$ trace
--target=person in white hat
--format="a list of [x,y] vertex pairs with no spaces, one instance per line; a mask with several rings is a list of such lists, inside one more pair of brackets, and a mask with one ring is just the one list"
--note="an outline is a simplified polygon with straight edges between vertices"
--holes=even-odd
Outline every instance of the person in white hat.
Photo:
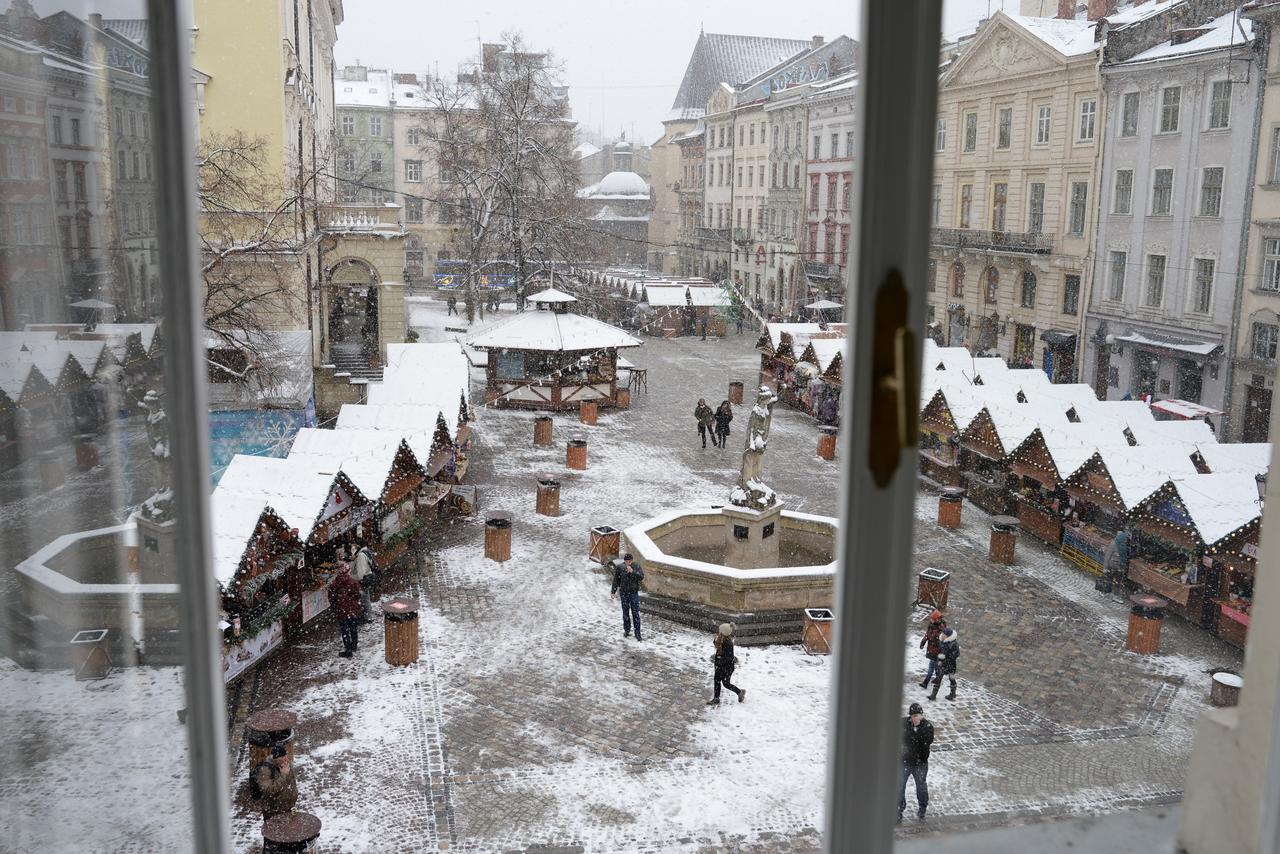
[[737,661],[735,654],[733,638],[733,626],[729,623],[721,624],[714,640],[715,651],[711,658],[714,666],[714,697],[706,704],[716,705],[720,704],[721,685],[737,695],[740,703],[745,701],[745,690],[732,685],[731,680]]

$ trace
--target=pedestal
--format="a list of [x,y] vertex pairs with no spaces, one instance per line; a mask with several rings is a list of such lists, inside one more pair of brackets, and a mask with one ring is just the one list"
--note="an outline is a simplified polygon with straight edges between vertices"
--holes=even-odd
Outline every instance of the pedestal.
[[553,426],[552,417],[545,415],[539,415],[534,420],[534,435],[533,439],[534,445],[547,446],[552,445],[552,430]]
[[596,401],[582,401],[579,406],[580,408],[580,421],[585,424],[593,425],[597,424],[598,412],[598,405]]
[[817,455],[823,459],[830,461],[835,459],[836,454],[837,432],[837,428],[829,426],[820,427],[821,431],[817,447]]
[[729,383],[728,398],[731,404],[742,404],[744,393],[744,383],[737,381]]
[[543,475],[538,478],[536,501],[536,512],[541,515],[550,516],[560,516],[559,504],[560,488],[560,481],[550,475]]
[[512,524],[510,514],[502,512],[491,512],[486,518],[484,548],[486,558],[499,562],[504,562],[510,559],[511,539],[511,528]]
[[916,602],[920,604],[925,604],[944,612],[946,611],[949,597],[949,580],[950,572],[933,568],[927,568],[918,574]]
[[589,558],[605,566],[620,553],[620,530],[606,525],[590,528],[590,537]]
[[781,513],[784,503],[779,501],[766,510],[758,511],[729,504],[721,509],[726,527],[726,546],[724,562],[726,566],[742,569],[773,567],[780,566]]
[[960,527],[964,493],[963,489],[956,487],[945,487],[939,497],[937,522],[940,526],[949,529],[956,529]]
[[269,758],[274,747],[280,745],[285,746],[287,758],[292,762],[294,755],[294,730],[298,720],[297,714],[283,709],[264,709],[250,715],[245,722],[245,733],[249,748],[249,774],[261,763]]
[[618,409],[628,409],[630,405],[630,390],[627,388],[617,388],[615,395],[615,404]]
[[989,549],[989,560],[996,563],[1007,564],[1012,564],[1014,560],[1015,548],[1018,524],[1016,517],[1004,516],[995,516],[992,521]]
[[585,470],[587,467],[587,444],[586,439],[576,438],[568,441],[566,453],[566,465],[569,469],[580,470]]
[[1164,610],[1168,603],[1160,597],[1149,594],[1137,594],[1129,598],[1132,603],[1125,646],[1130,651],[1141,654],[1156,654],[1159,650],[1160,635],[1164,616]]
[[308,813],[293,812],[275,816],[264,823],[262,830],[263,838],[263,854],[298,854],[312,850],[320,834],[322,825],[318,818]]
[[417,599],[402,596],[383,602],[381,607],[384,613],[384,654],[386,662],[393,666],[406,666],[417,661],[419,657],[419,648],[418,615],[420,604]]
[[828,609],[820,608],[806,608],[803,615],[802,632],[802,646],[807,654],[831,654],[831,635],[833,624],[833,612]]

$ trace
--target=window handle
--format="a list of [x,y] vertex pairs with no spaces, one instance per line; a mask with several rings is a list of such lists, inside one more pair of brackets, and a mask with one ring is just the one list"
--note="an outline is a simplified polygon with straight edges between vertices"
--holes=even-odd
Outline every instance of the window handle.
[[872,403],[870,411],[869,466],[877,487],[886,488],[898,466],[902,450],[915,446],[918,438],[919,375],[916,337],[907,324],[909,296],[900,272],[896,268],[889,271],[876,296],[871,368],[872,372]]

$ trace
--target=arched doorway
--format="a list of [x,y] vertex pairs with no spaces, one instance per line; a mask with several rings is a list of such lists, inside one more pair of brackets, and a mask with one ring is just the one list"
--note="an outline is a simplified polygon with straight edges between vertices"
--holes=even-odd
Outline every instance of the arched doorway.
[[[330,341],[335,347],[340,344],[358,346],[369,317],[368,303],[371,298],[376,300],[376,290],[373,286],[380,280],[377,271],[366,261],[356,258],[349,258],[340,261],[329,270],[327,275],[328,307],[327,325]],[[376,309],[372,316],[374,341],[377,341]]]

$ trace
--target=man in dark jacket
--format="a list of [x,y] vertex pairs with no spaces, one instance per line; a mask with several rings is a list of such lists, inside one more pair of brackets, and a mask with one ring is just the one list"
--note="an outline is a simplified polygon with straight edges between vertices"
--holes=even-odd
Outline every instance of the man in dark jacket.
[[644,577],[644,572],[641,566],[634,561],[631,553],[625,553],[622,564],[615,564],[614,577],[610,595],[620,594],[624,632],[625,637],[630,637],[633,620],[635,628],[635,637],[637,641],[642,641],[639,605],[639,593]]
[[933,689],[928,699],[935,700],[944,675],[949,678],[950,692],[946,697],[947,700],[956,700],[956,680],[957,664],[960,651],[958,640],[958,635],[954,628],[948,627],[943,630],[940,639],[939,662],[938,671],[933,684]]
[[698,431],[704,450],[707,446],[707,438],[710,433],[713,445],[718,444],[714,426],[713,412],[704,399],[700,398],[695,408],[694,413]]
[[350,565],[342,561],[337,575],[328,588],[329,599],[339,621],[344,648],[339,657],[353,657],[358,644],[359,619],[363,611],[360,583],[350,574]]
[[923,717],[923,709],[919,703],[912,703],[909,709],[909,716],[904,719],[904,729],[900,786],[900,794],[897,813],[897,821],[901,823],[906,806],[906,785],[909,777],[914,779],[918,806],[918,818],[924,820],[929,799],[926,779],[927,775],[929,754],[934,737],[933,725]]

